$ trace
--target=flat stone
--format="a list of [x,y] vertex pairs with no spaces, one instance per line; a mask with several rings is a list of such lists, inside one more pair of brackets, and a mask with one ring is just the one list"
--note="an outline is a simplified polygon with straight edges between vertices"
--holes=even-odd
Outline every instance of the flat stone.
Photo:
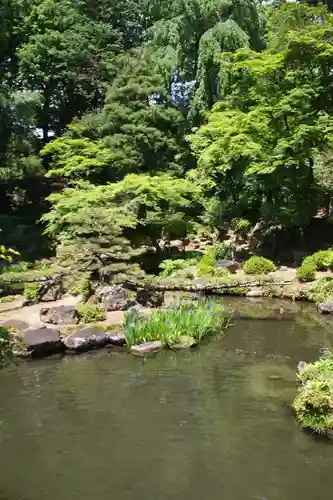
[[57,307],[45,308],[40,309],[40,320],[45,323],[55,324],[56,325],[60,324],[69,325],[77,324],[79,320],[78,314],[76,310],[75,306],[70,306],[62,305]]
[[132,306],[136,304],[135,297],[135,293],[127,289],[121,285],[113,285],[109,286],[104,286],[97,289],[95,293],[95,296],[98,302],[102,303],[106,311],[110,312],[113,311],[123,311],[128,309]]
[[241,269],[241,265],[236,261],[232,260],[220,259],[222,260],[217,260],[214,267],[217,268],[222,268],[227,270],[232,273],[234,273],[238,270]]
[[113,346],[117,346],[121,347],[125,345],[126,343],[125,333],[122,329],[121,331],[111,332],[107,332],[106,335],[108,336],[109,344]]
[[172,349],[177,350],[187,349],[195,346],[197,343],[196,339],[190,336],[185,336],[185,335],[180,337],[179,342],[170,346]]
[[140,356],[145,356],[157,353],[158,352],[163,349],[163,343],[160,341],[150,341],[152,342],[148,342],[131,346],[130,348],[130,352],[135,355]]
[[246,297],[250,297],[254,298],[259,297],[264,297],[265,295],[265,291],[262,289],[253,289],[246,292]]
[[320,313],[323,314],[332,314],[333,312],[333,300],[327,300],[323,302],[318,304],[317,308]]
[[66,348],[71,351],[79,352],[86,351],[92,349],[105,347],[109,342],[109,337],[107,333],[100,329],[92,327],[87,327],[73,333],[66,337],[63,341]]
[[2,321],[0,324],[0,326],[14,329],[18,331],[22,331],[26,330],[29,326],[29,324],[21,320],[15,319],[9,319]]
[[32,357],[45,356],[62,352],[64,351],[64,346],[61,340],[60,331],[56,329],[44,327],[42,328],[29,328],[24,332],[16,336],[22,341],[24,346],[28,352]]

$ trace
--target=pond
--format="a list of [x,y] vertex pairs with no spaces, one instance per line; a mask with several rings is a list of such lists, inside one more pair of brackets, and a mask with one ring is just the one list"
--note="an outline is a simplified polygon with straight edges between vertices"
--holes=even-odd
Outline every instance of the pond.
[[[333,325],[318,318],[312,306],[298,306],[290,304],[291,314],[279,319],[235,320],[225,336],[216,336],[206,344],[188,352],[167,351],[146,360],[110,350],[85,355],[31,362],[4,370],[0,374],[0,500],[203,500],[327,500],[333,496],[333,443],[307,435],[300,431],[291,413],[290,404],[295,393],[295,374],[298,361],[315,359],[323,346],[329,347],[333,339]],[[231,308],[242,309],[259,318],[270,308],[271,304],[240,301],[226,301]]]

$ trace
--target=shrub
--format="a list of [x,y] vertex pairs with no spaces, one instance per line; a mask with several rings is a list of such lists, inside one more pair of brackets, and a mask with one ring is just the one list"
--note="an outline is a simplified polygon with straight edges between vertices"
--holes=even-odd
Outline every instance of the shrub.
[[197,264],[198,260],[197,258],[193,258],[191,259],[167,259],[161,262],[160,266],[159,267],[162,271],[161,270],[160,277],[162,278],[166,278],[173,274],[176,271],[180,270],[184,270],[189,267],[194,266]]
[[91,289],[91,284],[89,278],[85,277],[84,277],[77,280],[72,284],[70,288],[70,292],[75,296],[82,295],[87,298],[89,297]]
[[266,258],[259,256],[253,256],[244,263],[243,270],[247,275],[256,275],[267,274],[270,272],[275,272],[276,268],[273,262]]
[[132,345],[155,340],[159,340],[166,344],[171,345],[178,342],[181,336],[191,336],[198,342],[208,334],[222,327],[226,324],[226,317],[223,309],[220,304],[211,304],[204,301],[193,305],[176,306],[174,309],[153,311],[149,317],[141,317],[134,311],[129,311],[125,313],[124,327],[127,345]]
[[311,299],[318,303],[324,301],[333,297],[333,277],[323,277],[319,279],[311,293]]
[[321,271],[325,271],[325,270],[333,268],[333,252],[332,248],[327,250],[322,250],[317,252],[313,254],[313,255],[309,257],[312,258],[315,263],[316,267],[316,270]]
[[30,301],[37,301],[39,297],[39,291],[41,286],[40,283],[26,283],[24,286],[24,293],[23,293],[25,298]]
[[234,232],[244,233],[248,231],[251,227],[251,224],[249,220],[241,218],[233,218],[230,225],[232,230],[236,231]]
[[106,316],[105,311],[101,306],[94,304],[81,304],[77,306],[77,310],[79,317],[80,322],[87,323],[92,323],[105,320]]
[[226,258],[228,255],[229,247],[223,243],[219,244],[213,245],[207,248],[200,261],[197,266],[197,275],[200,276],[211,275],[215,275],[215,265],[217,260]]
[[301,426],[312,430],[319,433],[324,433],[328,430],[333,429],[333,414],[332,410],[333,402],[333,358],[331,353],[327,353],[315,363],[311,363],[299,372],[299,378],[302,384],[298,390],[293,405],[298,419]]
[[316,274],[316,265],[313,259],[311,258],[306,258],[305,260],[304,258],[302,265],[297,269],[296,274],[297,277],[300,282],[310,282],[315,280]]

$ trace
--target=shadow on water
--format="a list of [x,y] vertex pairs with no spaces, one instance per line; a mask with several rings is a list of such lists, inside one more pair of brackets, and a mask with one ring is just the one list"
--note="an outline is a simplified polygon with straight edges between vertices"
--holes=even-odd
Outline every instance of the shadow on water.
[[0,500],[96,500],[146,500],[150,498],[158,500],[293,500],[329,500],[333,488],[332,465],[333,459],[331,443],[311,437],[300,431],[291,413],[290,404],[295,393],[295,374],[299,359],[309,360],[318,356],[320,349],[331,344],[333,337],[333,327],[316,315],[314,308],[289,304],[291,319],[279,321],[269,318],[276,303],[243,301],[224,301],[229,309],[238,314],[267,315],[266,321],[234,319],[226,335],[217,335],[205,344],[189,352],[175,353],[169,350],[147,360],[108,351],[83,356],[27,363],[1,372],[0,397]]

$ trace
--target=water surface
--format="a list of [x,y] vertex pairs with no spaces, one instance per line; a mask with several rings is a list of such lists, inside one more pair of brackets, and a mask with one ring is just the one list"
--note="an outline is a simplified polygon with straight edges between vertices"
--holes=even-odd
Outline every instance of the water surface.
[[[301,432],[292,417],[289,406],[295,392],[295,370],[299,359],[315,359],[323,346],[329,347],[333,339],[333,329],[330,324],[319,323],[312,307],[306,307],[291,320],[236,320],[225,336],[217,336],[207,344],[189,352],[175,353],[168,351],[147,360],[108,350],[82,356],[23,363],[0,373],[0,500],[171,500],[330,500],[333,489],[333,443],[316,439]],[[248,302],[246,307],[257,311],[259,307]]]

